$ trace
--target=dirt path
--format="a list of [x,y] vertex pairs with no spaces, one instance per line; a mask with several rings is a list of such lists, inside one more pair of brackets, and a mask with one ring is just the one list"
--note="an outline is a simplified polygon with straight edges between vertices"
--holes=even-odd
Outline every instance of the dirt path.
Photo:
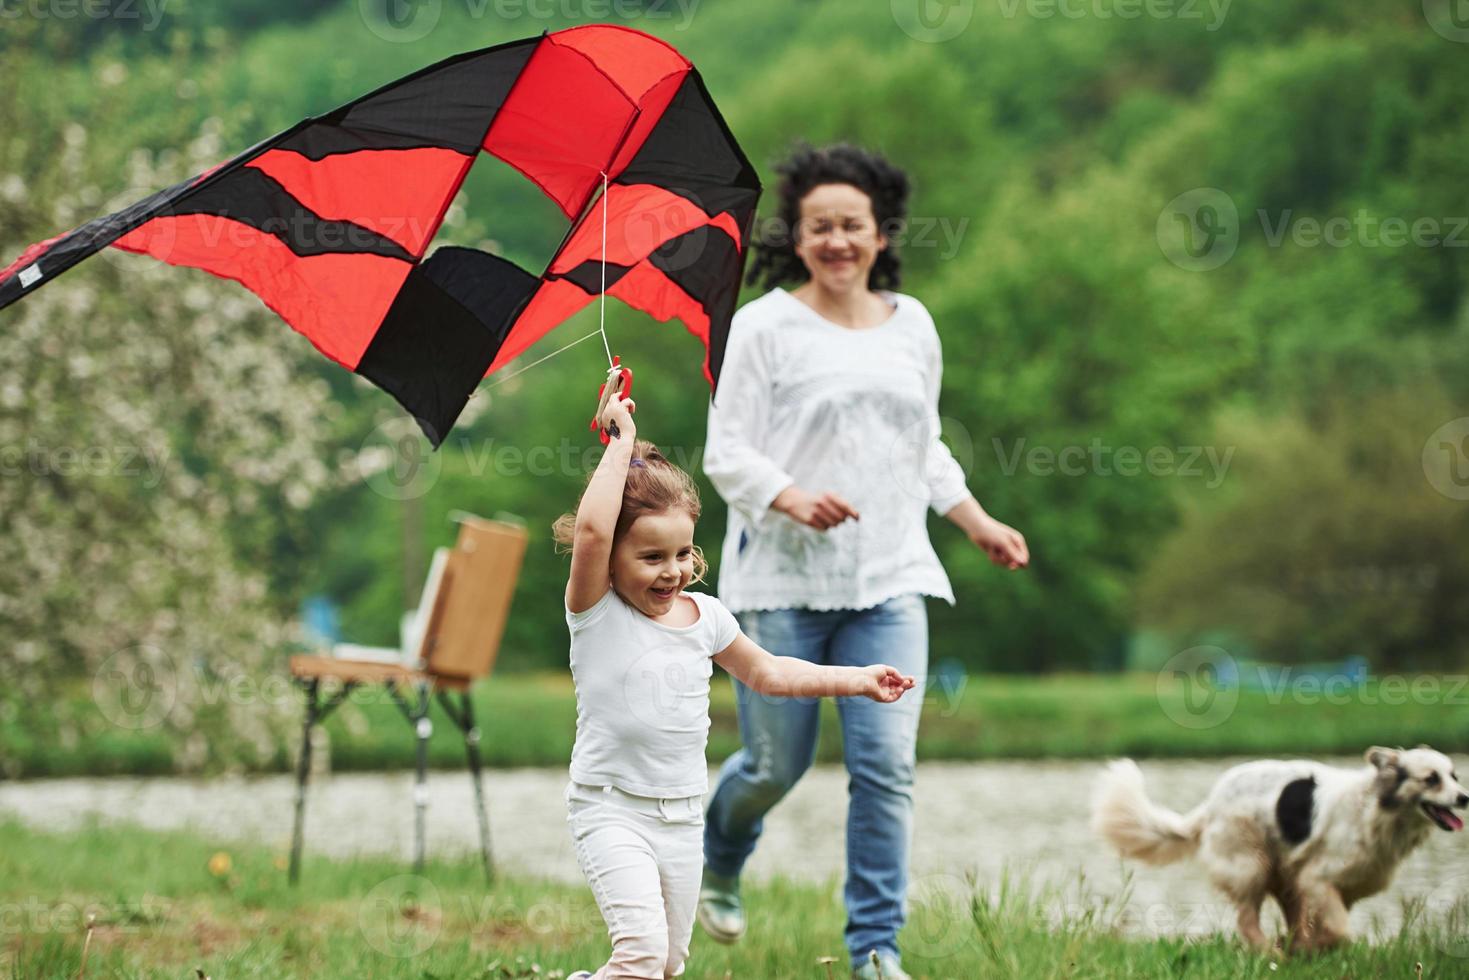
[[[962,891],[968,873],[992,890],[1006,867],[1065,888],[1054,908],[1060,913],[1122,892],[1123,867],[1092,838],[1086,826],[1088,795],[1096,763],[1070,762],[927,763],[919,766],[912,895],[919,905],[936,892]],[[243,779],[66,779],[0,784],[0,809],[38,827],[65,828],[93,818],[128,822],[159,830],[191,828],[213,837],[258,841],[286,852],[295,795],[291,776]],[[312,853],[344,856],[365,853],[398,855],[408,862],[413,846],[412,774],[338,774],[316,780],[309,797],[306,848]],[[561,795],[567,777],[561,769],[494,770],[486,775],[496,865],[508,873],[581,881],[566,831]],[[840,886],[845,850],[846,774],[835,766],[813,769],[767,819],[765,834],[746,871],[755,880],[778,874]],[[1149,935],[1233,930],[1234,912],[1209,889],[1195,864],[1136,869],[1122,925],[1129,932]],[[1469,850],[1465,836],[1438,832],[1402,866],[1393,889],[1354,908],[1353,924],[1361,934],[1396,928],[1405,898],[1427,897],[1431,908],[1469,890]],[[467,855],[477,846],[469,780],[462,772],[433,772],[429,776],[428,847],[433,855]],[[1183,810],[1196,803],[1229,760],[1152,762],[1143,766],[1157,801]]]

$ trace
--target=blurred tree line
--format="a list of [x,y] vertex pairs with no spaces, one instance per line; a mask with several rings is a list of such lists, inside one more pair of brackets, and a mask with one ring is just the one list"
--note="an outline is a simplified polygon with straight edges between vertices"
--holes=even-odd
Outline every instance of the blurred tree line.
[[[696,5],[687,21],[646,11],[627,23],[670,40],[694,61],[766,183],[793,140],[852,140],[881,150],[910,171],[915,184],[902,287],[929,305],[945,343],[944,427],[985,507],[1027,534],[1035,561],[1024,575],[999,573],[952,528],[936,518],[931,532],[961,601],[933,608],[933,657],[1004,672],[1124,668],[1137,631],[1148,629],[1173,650],[1225,634],[1240,652],[1289,662],[1363,654],[1380,667],[1462,667],[1469,626],[1459,602],[1469,565],[1460,554],[1469,508],[1431,480],[1425,446],[1467,403],[1464,215],[1466,49],[1431,29],[1418,0],[1235,0],[1217,25],[1186,17],[1037,16],[1025,3],[978,2],[968,28],[939,44],[914,39],[882,4],[748,2]],[[479,394],[442,451],[423,464],[412,502],[381,479],[403,414],[389,397],[328,363],[236,286],[127,257],[94,261],[4,315],[0,415],[10,444],[97,445],[108,410],[93,392],[104,375],[108,399],[143,406],[124,439],[168,449],[178,474],[215,488],[226,504],[88,475],[5,476],[5,534],[67,555],[86,534],[123,554],[177,527],[166,507],[185,501],[210,554],[188,576],[261,582],[236,626],[270,635],[313,592],[342,603],[344,634],[358,642],[393,643],[406,591],[404,558],[453,539],[452,510],[519,514],[534,533],[501,663],[507,669],[562,666],[564,559],[553,554],[547,528],[576,498],[594,456],[585,418],[606,360],[592,341]],[[12,18],[0,42],[11,84],[0,98],[0,249],[6,254],[143,195],[259,140],[446,55],[577,23],[562,17],[497,16],[495,5],[443,3],[437,28],[410,44],[373,31],[366,4],[170,4],[155,30],[104,30],[91,22]],[[85,673],[125,643],[116,629],[71,637],[57,621],[149,623],[162,610],[199,618],[189,649],[207,645],[210,625],[182,577],[168,590],[135,589],[99,606],[90,579],[108,568],[83,563],[54,578],[11,576],[0,620],[26,642],[25,662],[8,650],[0,667]],[[698,343],[676,323],[660,325],[611,303],[607,333],[637,375],[642,430],[701,478],[706,506],[698,537],[716,564],[725,510],[700,473],[705,401]],[[531,268],[546,261],[565,226],[525,180],[488,158],[477,166],[438,240],[496,250]],[[1390,244],[1389,220],[1435,222],[1440,240]],[[531,352],[544,354],[596,328],[595,306]],[[79,347],[90,350],[89,374],[36,385]],[[219,351],[247,336],[256,368],[247,378]],[[249,439],[223,438],[211,416],[224,401]],[[175,351],[165,367],[116,370],[160,345]],[[1323,241],[1309,223],[1335,220],[1344,233]]]

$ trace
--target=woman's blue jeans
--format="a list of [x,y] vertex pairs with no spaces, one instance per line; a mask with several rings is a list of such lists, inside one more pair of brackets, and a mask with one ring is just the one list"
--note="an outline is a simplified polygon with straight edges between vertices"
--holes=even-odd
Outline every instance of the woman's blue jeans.
[[[885,663],[914,676],[918,684],[894,704],[882,704],[864,697],[836,698],[842,730],[844,758],[849,775],[849,804],[847,824],[846,942],[854,962],[864,962],[869,949],[898,953],[896,937],[904,921],[912,821],[916,737],[927,669],[927,618],[923,597],[903,594],[867,610],[816,611],[800,609],[748,612],[737,616],[745,635],[773,654],[825,665],[862,666]],[[742,747],[723,764],[705,817],[705,863],[714,873],[737,876],[761,834],[764,816],[791,788],[814,761],[819,723],[819,698],[780,698],[760,695],[734,679]]]

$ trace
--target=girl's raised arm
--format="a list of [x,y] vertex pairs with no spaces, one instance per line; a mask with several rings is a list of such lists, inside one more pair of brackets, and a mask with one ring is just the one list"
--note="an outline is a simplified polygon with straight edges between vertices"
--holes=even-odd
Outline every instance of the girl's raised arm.
[[619,435],[610,440],[599,464],[581,499],[576,518],[572,549],[571,568],[565,596],[567,608],[574,613],[585,611],[599,601],[610,586],[610,559],[615,528],[620,513],[628,468],[633,454],[636,432],[631,416],[636,407],[631,399],[616,398],[607,408],[605,420],[615,423]]

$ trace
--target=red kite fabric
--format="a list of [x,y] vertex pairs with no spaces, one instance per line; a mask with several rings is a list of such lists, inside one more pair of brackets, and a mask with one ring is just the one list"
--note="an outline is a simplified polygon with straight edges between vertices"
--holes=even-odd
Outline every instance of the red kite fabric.
[[[676,317],[706,345],[705,378],[716,388],[760,187],[756,173],[732,136],[693,65],[667,43],[630,28],[592,24],[457,55],[321,116],[313,117],[190,180],[31,248],[0,273],[0,309],[20,299],[107,245],[241,282],[329,357],[391,393],[439,446],[479,382],[601,294],[605,266],[606,293],[662,321]],[[555,202],[570,223],[562,245],[540,276],[490,253],[448,245],[423,258],[453,198],[482,152],[512,165]]]

